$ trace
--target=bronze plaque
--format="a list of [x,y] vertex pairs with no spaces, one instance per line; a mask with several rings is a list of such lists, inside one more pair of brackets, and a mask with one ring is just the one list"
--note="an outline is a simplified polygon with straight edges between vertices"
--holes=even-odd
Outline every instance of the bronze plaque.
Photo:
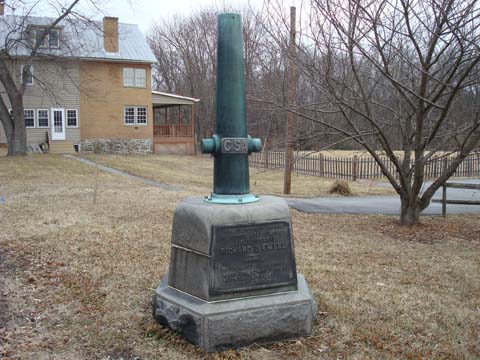
[[222,226],[217,226],[213,228],[212,256],[211,260],[213,269],[213,275],[211,281],[211,294],[221,294],[292,285],[296,284],[296,269],[293,248],[293,242],[291,241],[290,226],[289,222],[270,222],[257,224]]

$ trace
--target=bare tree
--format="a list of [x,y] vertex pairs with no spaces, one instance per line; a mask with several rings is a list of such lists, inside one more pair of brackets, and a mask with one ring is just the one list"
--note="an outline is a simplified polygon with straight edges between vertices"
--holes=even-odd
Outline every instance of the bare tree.
[[216,17],[213,10],[205,10],[188,17],[174,17],[170,20],[155,25],[147,38],[150,46],[157,59],[153,69],[154,86],[163,91],[183,94],[201,99],[197,112],[197,116],[201,117],[202,121],[196,121],[197,128],[195,132],[201,136],[205,136],[212,129],[214,115],[215,67],[216,47],[215,43],[216,25]]
[[[296,99],[298,106],[287,110],[307,120],[320,125],[362,146],[375,160],[401,199],[400,224],[413,225],[418,222],[419,215],[429,204],[434,193],[455,171],[460,163],[480,143],[480,124],[478,115],[480,100],[477,90],[480,82],[479,64],[480,58],[479,1],[435,0],[362,1],[358,0],[312,0],[308,9],[308,19],[304,24],[295,60],[300,74],[300,82],[310,88],[310,95]],[[283,31],[271,30],[284,26],[286,17],[282,17],[277,3],[266,26],[277,47],[285,46],[284,37],[276,34],[288,33],[285,26]],[[430,161],[449,155],[453,158],[434,181],[426,187],[424,168]]]
[[[176,16],[169,20],[161,22],[155,25],[147,38],[151,48],[157,59],[153,69],[154,86],[160,90],[182,94],[201,99],[197,113],[199,120],[195,122],[197,126],[196,133],[200,136],[209,136],[213,129],[215,113],[216,55],[216,38],[217,16],[220,11],[230,11],[230,9],[207,8],[186,17]],[[251,10],[242,10],[244,36],[246,89],[249,94],[258,91],[259,75],[262,71],[262,65],[265,60],[263,28]],[[261,127],[258,117],[251,107],[247,105],[247,116],[251,125]]]
[[[480,137],[478,112],[479,108],[480,42],[478,1],[402,0],[395,1],[325,0],[310,0],[307,6],[300,8],[300,27],[294,61],[297,66],[297,95],[294,106],[288,103],[286,87],[288,50],[288,8],[280,2],[271,1],[265,2],[264,12],[247,11],[244,15],[244,30],[249,128],[258,136],[267,137],[269,146],[284,142],[286,112],[297,114],[296,147],[304,149],[321,148],[331,144],[365,149],[374,158],[401,199],[401,224],[412,225],[418,222],[419,215],[429,204],[434,193],[455,171],[464,158],[479,144]],[[209,9],[185,18],[179,18],[157,25],[149,36],[150,45],[157,57],[155,72],[158,87],[166,91],[179,92],[202,98],[197,133],[204,136],[212,130],[214,114],[216,9]],[[427,187],[423,170],[431,162],[448,156],[449,160],[440,175]]]

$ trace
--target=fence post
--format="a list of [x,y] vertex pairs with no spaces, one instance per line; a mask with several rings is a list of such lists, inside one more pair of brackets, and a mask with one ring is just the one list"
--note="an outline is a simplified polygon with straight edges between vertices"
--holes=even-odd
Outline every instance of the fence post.
[[323,154],[320,154],[319,159],[319,173],[321,177],[324,177],[324,159]]
[[442,193],[442,215],[445,219],[446,215],[446,200],[447,192],[446,194],[447,189],[446,182],[443,184]]
[[[445,219],[446,215],[446,205],[447,187],[447,181],[445,181],[442,188],[442,215]],[[443,172],[445,173],[448,166],[448,159],[446,156],[443,160]],[[442,175],[441,173],[440,176]]]
[[353,181],[356,181],[358,176],[358,168],[357,170],[358,164],[358,159],[357,155],[354,155],[353,158],[353,171],[352,178],[353,176]]
[[479,151],[476,155],[477,159],[476,163],[477,165],[477,176],[480,176],[480,153]]
[[264,151],[264,168],[267,169],[269,168],[269,158],[268,160],[269,154],[269,150],[265,148]]
[[469,154],[465,159],[467,163],[467,176],[470,177],[472,176],[472,164],[471,162],[472,158]]

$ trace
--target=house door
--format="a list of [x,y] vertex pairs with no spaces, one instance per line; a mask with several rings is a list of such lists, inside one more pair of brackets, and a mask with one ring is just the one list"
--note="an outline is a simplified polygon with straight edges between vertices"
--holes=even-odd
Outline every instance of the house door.
[[51,139],[54,140],[65,140],[65,113],[63,108],[53,108],[51,109],[52,117],[51,115],[52,121],[52,127],[51,131],[52,131]]

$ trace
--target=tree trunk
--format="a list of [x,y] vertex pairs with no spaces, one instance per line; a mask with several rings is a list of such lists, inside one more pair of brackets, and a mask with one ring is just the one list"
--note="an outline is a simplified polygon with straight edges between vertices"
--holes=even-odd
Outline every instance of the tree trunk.
[[401,225],[410,227],[416,225],[419,220],[419,216],[421,212],[421,208],[417,201],[409,201],[409,199],[403,198],[401,196],[401,204],[400,223]]
[[7,134],[7,139],[8,147],[7,156],[22,156],[26,155],[27,151],[26,143],[26,139],[25,135],[23,136],[18,136],[18,135],[14,133],[9,136]]
[[0,97],[0,115],[5,134],[7,138],[8,148],[7,156],[25,155],[27,150],[26,141],[26,129],[25,125],[23,99],[24,85],[19,89],[14,81],[8,63],[11,61],[5,49],[0,51],[0,83],[4,89],[8,97],[13,114],[13,118],[12,119],[4,99]]
[[[20,111],[19,113],[21,118],[20,121],[14,121],[14,127],[10,129],[4,126],[5,133],[7,140],[8,147],[7,156],[22,156],[26,155],[27,151],[26,136],[26,128],[23,126],[19,126],[19,123],[24,122],[24,118]],[[23,105],[22,110],[23,112]]]

